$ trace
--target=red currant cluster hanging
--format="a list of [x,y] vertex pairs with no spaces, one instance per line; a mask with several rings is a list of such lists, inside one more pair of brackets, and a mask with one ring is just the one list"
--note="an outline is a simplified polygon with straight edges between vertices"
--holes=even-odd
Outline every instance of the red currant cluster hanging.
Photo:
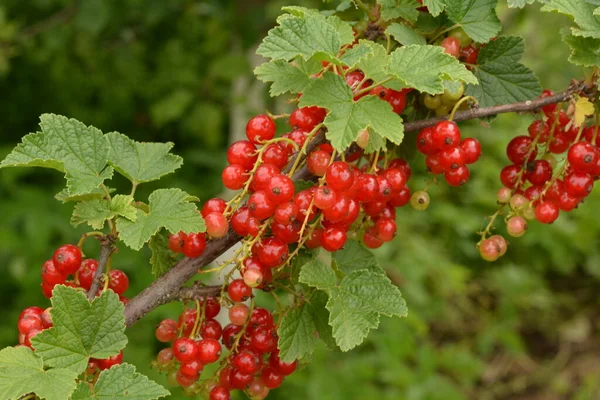
[[[67,244],[58,248],[53,254],[53,258],[44,262],[41,268],[42,292],[45,297],[52,298],[52,291],[56,285],[63,285],[88,291],[90,290],[98,265],[98,261],[94,259],[84,259],[80,247],[71,244]],[[32,348],[31,339],[43,330],[53,326],[50,313],[51,307],[45,309],[33,306],[22,311],[18,321],[19,338],[19,344]],[[122,303],[127,305],[128,299],[122,295],[128,289],[129,279],[122,270],[112,269],[107,275],[103,275],[103,287],[99,288],[96,296],[100,295],[104,290],[111,290],[118,294]],[[122,350],[118,355],[105,359],[90,359],[86,374],[90,376],[110,367],[121,363],[123,356]]]
[[[505,239],[498,235],[487,238],[495,220],[507,205],[510,209],[505,218],[507,231],[511,237],[520,237],[526,233],[528,220],[536,220],[545,224],[550,224],[557,220],[561,211],[568,212],[576,208],[592,192],[594,181],[600,179],[600,154],[597,125],[587,126],[583,124],[577,126],[572,118],[555,103],[542,108],[543,119],[535,120],[528,128],[529,136],[518,136],[512,139],[507,146],[507,157],[513,163],[501,169],[500,180],[505,187],[499,190],[497,197],[501,208],[492,216],[489,224],[482,234],[482,239],[479,243],[480,254],[488,261],[494,261],[506,252],[507,244]],[[559,168],[556,155],[567,153],[563,163]],[[545,90],[541,97],[551,96],[552,92]]]

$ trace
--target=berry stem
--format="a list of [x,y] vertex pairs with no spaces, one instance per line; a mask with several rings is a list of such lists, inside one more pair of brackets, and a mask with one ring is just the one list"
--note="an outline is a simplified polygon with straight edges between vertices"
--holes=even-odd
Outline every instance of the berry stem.
[[313,129],[307,136],[302,147],[297,155],[291,168],[287,175],[292,178],[294,174],[299,165],[303,155],[306,155],[306,150],[310,142],[314,137],[319,130],[324,126],[322,122],[321,124],[316,125]]
[[[360,90],[354,94],[354,97],[360,96],[360,95],[368,92],[373,89],[386,83],[392,80],[392,78],[387,78],[377,83],[373,83],[372,85]],[[360,84],[356,87],[359,87],[360,89]]]
[[196,336],[199,323],[200,320],[204,320],[205,311],[206,307],[206,302],[203,302],[202,309],[200,309],[200,302],[197,298],[195,301],[196,305],[196,317],[193,328],[190,335],[190,338],[194,338]]
[[476,104],[478,104],[477,100],[472,96],[466,96],[462,98],[454,105],[454,106],[450,115],[448,119],[449,121],[453,121],[455,115],[460,106],[465,102],[469,100],[471,100]]
[[83,245],[87,238],[91,237],[95,237],[100,238],[105,235],[103,232],[95,231],[91,231],[93,232],[89,232],[82,234],[82,236],[77,245],[80,249],[84,246]]

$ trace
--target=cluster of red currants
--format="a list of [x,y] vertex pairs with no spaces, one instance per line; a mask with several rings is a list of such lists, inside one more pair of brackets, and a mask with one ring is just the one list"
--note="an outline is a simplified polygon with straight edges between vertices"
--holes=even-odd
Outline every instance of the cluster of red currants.
[[470,177],[470,171],[466,164],[472,164],[476,162],[481,155],[481,146],[478,140],[473,138],[466,138],[461,141],[461,135],[458,126],[453,121],[441,121],[433,127],[428,127],[421,130],[417,137],[417,149],[426,156],[426,164],[428,171],[434,174],[443,174],[447,183],[452,186],[460,186],[466,183]]
[[[83,255],[80,248],[74,245],[68,244],[60,247],[54,253],[53,258],[44,262],[41,269],[42,285],[42,291],[45,297],[51,298],[53,289],[55,285],[60,284],[76,288],[90,289],[99,263],[94,259],[83,259]],[[128,288],[129,284],[129,280],[126,274],[122,270],[114,269],[109,272],[108,277],[107,288],[112,290],[119,295],[122,302],[126,303],[128,299],[122,295]],[[70,275],[74,276],[72,280],[67,280]]]
[[[281,361],[277,348],[277,337],[273,317],[268,310],[258,307],[251,310],[248,306],[242,303],[252,295],[252,290],[240,278],[229,283],[227,293],[233,304],[228,311],[230,323],[224,327],[215,319],[221,308],[219,302],[213,298],[207,298],[198,303],[197,309],[186,309],[180,316],[177,322],[169,319],[161,321],[156,330],[156,336],[159,341],[166,343],[172,342],[171,347],[160,350],[154,364],[159,370],[166,371],[169,382],[183,387],[186,393],[193,394],[201,391],[207,393],[210,400],[229,400],[232,390],[245,390],[249,397],[256,399],[264,399],[271,389],[279,387],[285,377],[295,371],[298,362],[286,363]],[[216,372],[210,380],[198,381],[205,366],[217,362],[221,355],[223,345],[231,352],[227,357],[222,359]]]

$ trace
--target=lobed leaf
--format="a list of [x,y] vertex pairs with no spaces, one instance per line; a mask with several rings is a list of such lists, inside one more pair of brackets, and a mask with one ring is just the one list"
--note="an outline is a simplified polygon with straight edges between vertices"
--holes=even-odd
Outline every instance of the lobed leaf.
[[72,225],[77,226],[82,223],[86,223],[94,229],[103,229],[106,220],[114,218],[116,216],[121,216],[131,221],[135,221],[137,217],[137,210],[133,205],[133,197],[128,195],[116,195],[110,200],[102,198],[100,199],[96,198],[79,202],[75,207],[71,220]]
[[486,43],[492,38],[498,35],[502,27],[495,10],[497,5],[497,0],[445,0],[447,17],[455,23],[460,25],[467,34],[475,41],[481,43]]

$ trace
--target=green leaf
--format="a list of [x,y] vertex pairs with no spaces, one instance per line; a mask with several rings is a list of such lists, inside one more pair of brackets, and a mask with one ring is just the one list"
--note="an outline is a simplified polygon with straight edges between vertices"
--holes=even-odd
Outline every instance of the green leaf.
[[53,291],[51,314],[54,326],[41,332],[32,339],[32,343],[37,355],[43,357],[45,363],[53,367],[66,368],[80,374],[86,369],[89,357],[104,359],[117,354],[127,343],[127,338],[124,333],[125,327],[123,311],[124,307],[115,293],[107,290],[90,304],[84,292],[62,285],[57,285]]
[[320,291],[314,291],[311,296],[309,305],[312,313],[314,323],[318,333],[318,337],[330,348],[332,349],[336,347],[336,343],[333,337],[332,327],[329,324],[329,312],[326,307],[328,296],[326,292]]
[[442,13],[445,7],[445,0],[424,0],[422,5],[428,7],[429,14],[434,15],[432,16],[437,16]]
[[295,192],[297,192],[308,189],[314,186],[315,182],[299,179],[294,181]]
[[257,54],[276,60],[282,60],[289,61],[299,56],[307,60],[317,54],[335,59],[343,45],[354,39],[348,37],[348,25],[337,18],[327,18],[318,12],[299,7],[287,7],[283,9],[289,13],[280,16],[277,20],[279,25],[271,30],[257,49]]
[[478,58],[478,64],[475,70],[475,75],[479,81],[479,86],[468,85],[466,94],[475,97],[478,101],[480,106],[485,107],[529,100],[537,98],[541,92],[541,86],[539,80],[531,70],[519,62],[524,52],[524,44],[522,38],[514,36],[500,37],[496,40],[489,43],[480,51]]
[[361,39],[358,45],[361,46],[368,46],[373,50],[373,54],[362,58],[356,65],[366,76],[376,82],[381,82],[388,78],[388,75],[386,71],[389,61],[389,57],[385,47],[372,41]]
[[594,13],[597,6],[585,1],[579,0],[548,0],[546,4],[542,7],[541,11],[554,11],[571,16],[578,27],[571,28],[572,33],[574,36],[578,36],[596,38],[600,38],[600,16]]
[[64,203],[69,202],[77,202],[90,200],[95,199],[102,198],[106,196],[106,192],[107,190],[109,194],[114,192],[116,190],[105,186],[105,187],[106,191],[103,188],[97,188],[93,190],[86,194],[77,195],[71,196],[66,188],[61,191],[55,195],[55,199],[56,199]]
[[337,268],[346,274],[359,270],[370,270],[370,271],[382,273],[383,271],[379,265],[373,253],[369,250],[360,242],[353,240],[348,240],[342,249],[333,253],[333,259],[336,263]]
[[293,306],[284,316],[281,321],[277,331],[279,336],[278,347],[280,351],[280,357],[285,362],[293,362],[294,360],[303,358],[304,356],[312,354],[316,345],[317,339],[317,332],[312,311],[308,303],[305,303],[299,306]]
[[[374,96],[366,96],[355,102],[351,90],[342,77],[332,73],[326,73],[322,79],[315,79],[311,85],[307,88],[300,100],[300,107],[316,105],[331,110],[323,122],[328,129],[326,136],[336,150],[343,151],[356,139],[360,131],[369,128],[373,141],[373,136],[387,139],[396,144],[401,144],[404,135],[401,117],[394,113],[391,106],[386,102]],[[380,141],[380,145],[384,145],[384,141]]]
[[403,45],[426,45],[426,39],[408,26],[404,24],[393,23],[386,29],[385,33],[394,37],[396,41]]
[[446,12],[449,19],[455,23],[460,25],[467,34],[475,41],[481,43],[485,43],[498,34],[502,27],[495,10],[497,5],[497,0],[445,0],[446,4]]
[[142,374],[138,373],[133,365],[124,363],[101,372],[96,383],[92,389],[86,382],[81,382],[72,397],[72,400],[91,400],[96,399],[127,400],[151,400],[156,399],[170,395],[170,392],[163,387]]
[[[312,61],[302,62],[304,68],[282,60],[276,60],[262,64],[255,69],[254,72],[258,79],[264,82],[272,82],[269,92],[272,98],[287,92],[294,93],[300,93],[309,85],[311,81],[310,77],[319,71],[322,67],[320,61]],[[294,64],[300,64],[299,61]]]
[[572,64],[588,67],[600,66],[600,39],[590,38],[586,38],[570,35],[564,35],[563,40],[571,47],[571,53],[569,60]]
[[374,51],[372,47],[368,45],[363,41],[350,49],[340,58],[340,61],[349,67],[354,68],[358,62],[374,54]]
[[105,135],[110,147],[109,162],[118,172],[126,177],[135,185],[156,180],[163,176],[171,173],[182,166],[183,160],[181,157],[169,153],[173,146],[173,143],[143,143],[137,142],[120,133],[112,132]]
[[415,0],[376,0],[381,6],[381,17],[386,21],[391,19],[402,18],[412,22],[416,21],[419,15],[417,8],[422,6]]
[[150,261],[152,268],[152,273],[155,278],[161,276],[174,266],[178,258],[176,253],[172,252],[168,246],[168,237],[164,234],[159,232],[159,233],[153,236],[149,242],[149,247],[152,253]]
[[430,94],[438,94],[443,93],[444,89],[443,80],[450,80],[476,84],[478,80],[456,58],[446,54],[440,46],[435,46],[427,45],[423,46],[415,45],[409,45],[395,50],[391,55],[391,61],[388,72],[402,81],[408,86]]
[[121,216],[134,222],[137,217],[137,209],[132,205],[133,197],[128,195],[115,195],[110,201],[106,199],[94,199],[80,202],[75,207],[71,220],[71,224],[75,226],[85,222],[93,228],[98,230],[103,228],[106,220],[114,218],[116,216]]
[[101,131],[91,126],[87,126],[76,120],[53,114],[43,114],[40,118],[41,132],[30,134],[23,137],[22,142],[0,163],[0,167],[35,166],[55,169],[64,173],[67,180],[67,193],[72,196],[90,193],[100,186],[103,181],[112,177],[113,169],[107,165],[108,153],[108,147]]
[[332,268],[319,261],[313,261],[304,266],[300,275],[300,282],[327,292],[329,299],[326,306],[330,313],[329,322],[336,342],[342,351],[347,351],[362,343],[370,329],[378,327],[380,314],[391,316],[407,316],[406,304],[397,287],[393,285],[387,277],[379,272],[364,270],[353,271],[339,282]]
[[511,8],[522,8],[529,4],[532,4],[539,0],[508,0],[508,6]]
[[26,394],[32,392],[42,399],[51,400],[67,400],[76,387],[77,372],[62,368],[45,369],[41,358],[37,357],[29,347],[7,347],[0,351],[0,398],[8,400],[17,399]]
[[134,221],[119,217],[117,221],[117,226],[119,233],[119,238],[128,246],[135,250],[141,249],[145,243],[163,227],[172,233],[176,233],[180,231],[187,233],[205,231],[205,224],[203,219],[189,195],[185,192],[179,189],[160,189],[153,192],[149,197],[149,213],[137,209],[137,219]]

